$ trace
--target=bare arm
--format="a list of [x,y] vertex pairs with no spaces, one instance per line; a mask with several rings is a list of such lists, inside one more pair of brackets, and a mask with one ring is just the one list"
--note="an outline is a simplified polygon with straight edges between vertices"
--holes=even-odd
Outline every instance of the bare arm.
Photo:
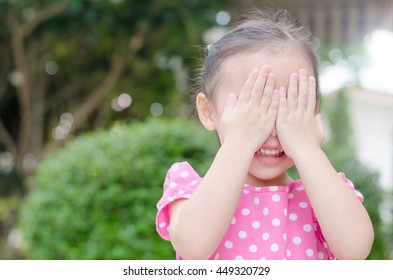
[[280,142],[286,154],[292,158],[303,182],[308,196],[317,217],[325,238],[333,254],[339,259],[365,259],[370,251],[374,235],[372,225],[368,214],[363,206],[333,167],[325,154],[320,147],[323,137],[323,130],[320,115],[315,115],[316,94],[314,77],[308,77],[304,69],[291,76],[287,96],[284,88],[280,88],[280,105],[277,120],[277,129]]
[[238,98],[233,94],[229,94],[227,103],[217,128],[222,144],[210,168],[198,187],[189,199],[176,202],[170,208],[170,214],[171,220],[169,230],[171,241],[176,251],[187,259],[207,259],[213,254],[226,232],[233,216],[254,154],[258,148],[269,136],[274,126],[278,108],[278,94],[273,94],[275,77],[266,66],[259,70],[253,69]]

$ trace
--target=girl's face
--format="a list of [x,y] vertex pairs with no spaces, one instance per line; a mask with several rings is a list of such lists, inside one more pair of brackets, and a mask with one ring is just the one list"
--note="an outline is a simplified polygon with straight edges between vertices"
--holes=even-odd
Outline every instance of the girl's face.
[[[283,86],[288,89],[289,78],[292,73],[297,72],[302,68],[306,69],[308,73],[314,73],[310,63],[301,53],[294,51],[289,51],[286,53],[269,54],[262,51],[255,51],[257,52],[238,54],[226,59],[223,63],[211,106],[211,117],[220,139],[219,123],[227,100],[227,95],[231,92],[239,95],[252,69],[259,68],[263,65],[268,65],[273,73],[276,75],[276,81],[275,88],[279,88]],[[263,154],[255,153],[247,176],[246,183],[255,186],[287,185],[292,180],[286,175],[285,171],[294,164],[292,160],[285,155],[279,152],[282,148],[275,127],[269,138],[260,147],[265,150]]]

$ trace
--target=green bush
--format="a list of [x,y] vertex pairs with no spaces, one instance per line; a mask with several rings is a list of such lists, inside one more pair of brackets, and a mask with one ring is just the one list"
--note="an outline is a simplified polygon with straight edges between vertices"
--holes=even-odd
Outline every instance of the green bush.
[[206,131],[201,125],[181,119],[169,120],[150,120],[143,123],[135,123],[129,126],[117,125],[109,131],[103,131],[81,136],[62,149],[47,158],[39,164],[34,179],[35,188],[27,197],[21,210],[20,226],[26,247],[26,254],[28,259],[171,259],[175,257],[170,244],[159,237],[155,230],[156,204],[162,194],[162,185],[167,171],[173,162],[188,160],[203,174],[207,169],[217,148],[215,135]]

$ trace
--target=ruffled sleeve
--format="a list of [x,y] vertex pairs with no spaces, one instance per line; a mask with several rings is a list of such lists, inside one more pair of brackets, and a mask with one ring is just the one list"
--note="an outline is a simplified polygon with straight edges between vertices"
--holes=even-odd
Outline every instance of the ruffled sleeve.
[[174,164],[173,164],[167,173],[164,183],[163,195],[157,204],[158,212],[156,218],[156,229],[159,234],[162,238],[166,240],[170,240],[168,229],[169,223],[170,225],[169,208],[170,204],[178,200],[182,199],[186,199],[190,198],[192,194],[201,181],[201,178],[191,166],[188,162],[179,162]]
[[344,173],[340,172],[339,174],[345,182],[350,189],[352,190],[355,195],[359,200],[359,201],[363,203],[364,199],[364,195],[363,197],[362,193],[355,189],[355,187],[353,183],[347,178],[346,177]]

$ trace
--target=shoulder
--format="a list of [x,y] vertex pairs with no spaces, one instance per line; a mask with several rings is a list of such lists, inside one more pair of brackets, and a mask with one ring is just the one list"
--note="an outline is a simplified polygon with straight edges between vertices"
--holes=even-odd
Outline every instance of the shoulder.
[[199,175],[189,163],[185,161],[181,162],[177,162],[173,164],[172,165],[169,169],[166,176],[164,185],[172,183],[172,188],[174,183],[179,184],[189,184],[193,182],[195,180],[199,181],[201,178]]
[[170,211],[179,207],[170,207],[176,204],[179,206],[179,201],[190,198],[192,194],[199,184],[201,180],[201,178],[188,162],[175,162],[169,169],[165,178],[163,194],[157,205],[156,228],[158,232],[164,239],[169,240],[170,238],[168,228],[171,218]]

